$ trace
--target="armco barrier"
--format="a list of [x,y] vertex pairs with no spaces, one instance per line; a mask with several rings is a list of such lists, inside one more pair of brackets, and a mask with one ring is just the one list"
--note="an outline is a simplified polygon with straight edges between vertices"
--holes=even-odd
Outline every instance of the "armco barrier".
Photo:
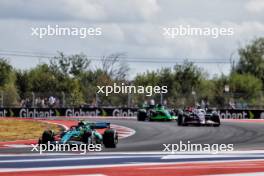
[[[72,117],[83,116],[101,116],[124,117],[135,117],[137,113],[137,108],[0,108],[0,117],[31,117],[40,118],[60,116],[69,117],[74,116]],[[221,118],[224,119],[264,119],[264,110],[249,110],[229,109],[222,109],[218,110],[218,114],[219,113]]]

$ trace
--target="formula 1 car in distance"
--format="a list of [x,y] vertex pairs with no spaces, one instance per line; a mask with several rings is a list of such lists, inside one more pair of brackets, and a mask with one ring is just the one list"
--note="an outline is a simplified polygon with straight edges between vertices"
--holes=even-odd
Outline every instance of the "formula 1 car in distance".
[[147,106],[142,108],[137,111],[137,120],[140,121],[168,121],[175,120],[178,118],[174,115],[173,111],[171,111],[165,108],[165,107],[161,105],[157,105],[155,106]]
[[63,132],[64,133],[58,134],[57,135],[51,130],[45,130],[39,140],[39,144],[47,144],[48,142],[52,143],[67,144],[102,144],[107,148],[116,148],[116,146],[118,142],[118,134],[115,129],[110,128],[110,123],[102,122],[96,122],[96,123],[81,121],[75,126],[70,127],[70,129]]
[[189,109],[187,110],[179,110],[178,113],[178,119],[177,121],[179,126],[186,126],[190,124],[195,125],[201,125],[219,127],[221,123],[220,122],[220,118],[219,114],[215,111],[202,109]]

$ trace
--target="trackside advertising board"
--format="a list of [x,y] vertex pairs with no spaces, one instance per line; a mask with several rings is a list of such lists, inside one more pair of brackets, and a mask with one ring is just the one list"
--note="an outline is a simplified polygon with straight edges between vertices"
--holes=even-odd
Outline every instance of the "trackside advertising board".
[[[39,118],[48,117],[63,116],[67,117],[90,116],[101,116],[124,117],[135,117],[137,114],[137,108],[0,108],[0,117],[20,117],[24,118],[29,117]],[[222,109],[218,110],[218,114],[219,113],[221,118],[224,119],[264,119],[264,110],[249,110],[229,109]]]
[[119,117],[117,116],[124,117],[132,117],[136,116],[137,110],[136,108],[0,108],[0,117],[33,117],[37,118],[61,116],[71,117],[86,116],[112,116]]

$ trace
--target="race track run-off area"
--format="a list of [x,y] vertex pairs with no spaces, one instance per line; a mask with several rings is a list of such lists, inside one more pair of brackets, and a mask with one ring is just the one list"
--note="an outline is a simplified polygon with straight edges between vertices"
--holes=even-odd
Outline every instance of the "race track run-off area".
[[[222,125],[219,127],[213,127],[193,126],[179,127],[175,121],[169,122],[139,122],[135,120],[105,119],[88,119],[91,121],[103,121],[110,122],[113,128],[117,129],[120,139],[116,149],[105,149],[101,152],[91,152],[85,155],[74,153],[49,153],[41,154],[30,151],[30,144],[36,140],[21,141],[0,143],[0,175],[97,175],[95,176],[110,175],[193,175],[264,175],[264,152],[263,148],[264,140],[264,121],[260,120],[222,120]],[[215,154],[206,152],[174,152],[164,152],[164,144],[177,144],[181,141],[189,141],[194,144],[233,144],[235,150],[231,152],[224,152]],[[48,122],[64,125],[66,128],[77,123],[76,121],[50,120]]]

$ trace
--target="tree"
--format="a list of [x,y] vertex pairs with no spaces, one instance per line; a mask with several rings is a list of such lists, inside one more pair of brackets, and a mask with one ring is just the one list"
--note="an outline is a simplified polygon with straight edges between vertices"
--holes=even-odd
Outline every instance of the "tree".
[[129,68],[125,61],[120,59],[125,57],[124,53],[115,53],[117,54],[112,54],[108,56],[104,56],[100,59],[102,60],[101,66],[101,70],[106,74],[113,79],[118,80],[123,80],[127,78],[129,70]]
[[230,93],[231,91],[233,95],[238,98],[249,103],[255,104],[261,102],[257,102],[261,91],[262,91],[262,81],[254,76],[249,74],[239,74],[235,73],[230,75]]
[[214,105],[212,104],[215,103],[217,94],[220,94],[218,98],[222,96],[223,92],[223,90],[222,92],[224,86],[220,87],[216,87],[216,83],[214,79],[201,79],[200,84],[199,84],[197,89],[196,90],[197,93],[195,94],[199,95],[199,99],[201,100],[208,101],[210,105]]
[[183,94],[187,93],[188,94],[192,92],[199,84],[201,79],[203,78],[202,71],[200,68],[196,67],[193,63],[189,62],[185,62],[181,65],[176,65],[174,66],[175,76],[174,80],[181,84],[180,88],[178,91]]
[[13,69],[11,65],[8,62],[8,61],[3,58],[0,58],[0,86],[3,86],[13,80],[11,80],[12,78],[12,69]]
[[[163,68],[159,70],[153,71],[148,71],[145,73],[137,75],[134,82],[135,85],[149,86],[167,86],[168,93],[163,95],[163,99],[166,100],[169,105],[175,106],[183,106],[187,105],[194,104],[194,98],[197,98],[191,93],[196,91],[199,92],[199,86],[204,78],[205,80],[205,76],[200,68],[189,62],[185,62],[181,65],[175,65],[173,70],[170,68]],[[156,94],[151,97],[159,101],[161,96]],[[145,97],[141,96],[137,96],[137,100],[142,101]]]
[[71,55],[69,58],[69,59],[71,62],[71,67],[69,73],[75,76],[80,76],[80,74],[86,72],[90,64],[90,60],[88,60],[87,56],[83,54],[77,54],[75,55]]
[[194,105],[197,100],[197,96],[198,88],[202,79],[204,79],[204,75],[203,74],[202,69],[194,65],[193,63],[185,61],[182,65],[175,65],[174,68],[174,79],[175,85],[173,86],[177,87],[175,91],[177,91],[177,97],[179,102],[183,102],[180,104],[185,105]]
[[253,75],[258,78],[262,80],[263,84],[264,82],[264,38],[257,38],[259,39],[255,39],[252,43],[247,45],[246,47],[242,48],[239,49],[239,53],[240,59],[238,63],[235,68],[235,72],[242,74],[246,74],[248,73]]
[[8,61],[2,58],[0,60],[0,87],[1,97],[2,95],[4,96],[0,98],[3,98],[4,102],[4,106],[16,106],[18,103],[18,95],[16,85],[15,86],[16,77],[13,70],[12,66],[8,63]]
[[81,73],[86,72],[89,67],[91,61],[89,60],[85,54],[78,54],[67,56],[66,56],[61,52],[59,52],[59,55],[54,57],[51,59],[50,60],[50,68],[58,75],[67,76],[71,75],[75,76],[79,76]]
[[[133,85],[138,86],[145,86],[143,87],[150,86],[158,86],[160,82],[158,71],[147,71],[147,72],[140,74],[139,74],[134,78]],[[154,94],[150,97],[145,96],[141,94],[136,94],[134,95],[133,96],[134,100],[136,104],[141,105],[144,101],[148,101],[150,99],[155,99],[158,103],[157,95]]]
[[42,93],[58,91],[58,85],[59,81],[57,80],[56,76],[52,70],[51,70],[47,64],[43,64],[39,65],[35,68],[30,70],[28,74],[29,88],[30,91],[37,92],[42,92]]
[[70,102],[69,104],[74,107],[77,107],[82,105],[83,103],[84,105],[84,97],[81,91],[81,89],[79,81],[75,79],[75,80],[72,81],[72,89],[70,93],[70,97],[69,97]]
[[[212,90],[211,90],[213,94],[212,97],[213,95],[212,101],[210,101],[211,105],[215,106],[224,107],[228,104],[227,103],[229,97],[228,93],[224,91],[225,86],[228,85],[229,85],[229,74],[228,76],[224,75],[219,76],[221,77],[215,77],[209,81],[212,82]],[[210,90],[211,89],[207,90],[210,91]]]
[[16,86],[18,90],[18,92],[21,98],[22,97],[23,97],[25,92],[29,92],[30,87],[29,86],[29,78],[28,71],[17,70],[15,71],[16,77]]

